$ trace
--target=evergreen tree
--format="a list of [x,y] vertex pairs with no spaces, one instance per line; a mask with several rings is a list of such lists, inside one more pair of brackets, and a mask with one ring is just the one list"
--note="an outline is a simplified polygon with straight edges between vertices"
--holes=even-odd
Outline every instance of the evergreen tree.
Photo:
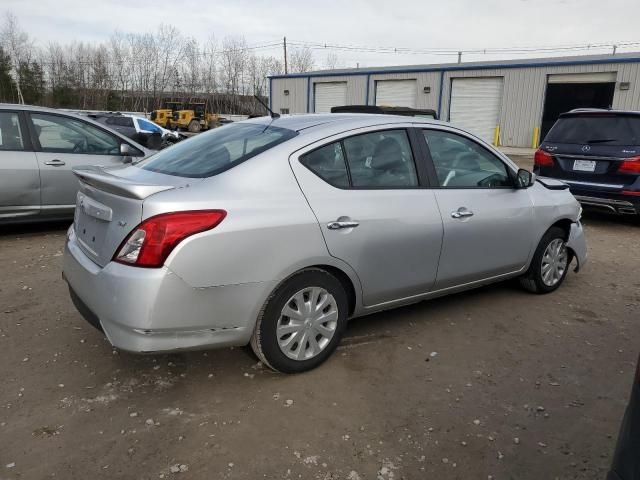
[[0,102],[7,102],[11,103],[16,101],[15,97],[16,91],[15,84],[10,74],[11,68],[11,61],[9,55],[5,53],[0,45]]
[[44,96],[45,85],[44,84],[44,76],[42,68],[40,64],[34,61],[32,62],[25,62],[20,65],[20,77],[21,81],[20,85],[23,97],[26,104],[37,104],[41,103]]

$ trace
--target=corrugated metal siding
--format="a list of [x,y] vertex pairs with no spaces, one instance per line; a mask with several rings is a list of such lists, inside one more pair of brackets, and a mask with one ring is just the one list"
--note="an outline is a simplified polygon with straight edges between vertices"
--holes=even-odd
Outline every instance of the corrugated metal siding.
[[[515,68],[506,68],[445,71],[442,92],[442,107],[441,116],[443,120],[448,120],[450,97],[451,79],[459,77],[487,77],[498,76],[504,78],[504,96],[500,114],[501,143],[506,146],[514,146],[527,147],[531,146],[534,128],[541,123],[548,74],[599,72],[617,72],[617,85],[614,93],[613,108],[636,110],[640,110],[640,63],[587,64]],[[415,79],[417,83],[417,108],[427,108],[438,109],[440,70],[431,72],[399,73],[343,76],[311,77],[311,82],[330,81],[348,81],[347,97],[349,104],[364,104],[366,100],[366,81],[369,76],[369,105],[375,104],[375,81],[389,79]],[[306,112],[307,104],[307,92],[312,98],[313,86],[307,90],[307,78],[274,78],[272,82],[272,104],[275,112],[282,108],[289,108],[292,114]],[[630,82],[630,89],[625,91],[619,89],[619,82]],[[429,94],[422,93],[425,86],[432,87]],[[283,89],[290,89],[289,97],[282,95]],[[313,99],[309,97],[309,105],[313,106]]]
[[[278,114],[282,108],[288,108],[291,113],[302,113],[306,112],[307,79],[303,78],[287,78],[285,79],[276,79],[272,80],[271,97],[271,108]],[[289,95],[284,95],[284,90],[289,90]]]
[[[626,64],[621,64],[617,70],[618,74],[617,78],[618,84],[614,93],[613,107],[615,108],[631,110],[640,110],[640,63],[630,63]],[[619,90],[619,82],[630,82],[630,86],[629,90]]]
[[617,84],[613,101],[613,108],[640,110],[640,85],[636,85],[640,79],[640,63],[627,63],[625,64],[590,64],[567,66],[485,70],[470,70],[445,72],[442,105],[442,120],[449,120],[451,78],[468,77],[485,77],[500,76],[504,78],[504,97],[501,110],[500,123],[501,132],[500,139],[502,145],[509,146],[530,147],[533,139],[533,129],[541,124],[548,74],[599,72],[617,72],[617,82],[630,81],[630,90],[620,91]]

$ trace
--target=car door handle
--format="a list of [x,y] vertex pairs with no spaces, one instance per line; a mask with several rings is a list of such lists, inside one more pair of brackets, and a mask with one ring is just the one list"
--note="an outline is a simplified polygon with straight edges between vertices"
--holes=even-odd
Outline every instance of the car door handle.
[[55,166],[64,166],[66,163],[63,161],[58,159],[54,159],[49,161],[43,162],[46,164],[44,165]]
[[466,217],[470,217],[474,215],[473,211],[468,210],[464,207],[462,207],[458,209],[458,210],[451,213],[451,217],[457,219]]
[[327,224],[327,228],[331,230],[336,230],[340,229],[353,228],[359,226],[359,222],[353,221],[334,221]]

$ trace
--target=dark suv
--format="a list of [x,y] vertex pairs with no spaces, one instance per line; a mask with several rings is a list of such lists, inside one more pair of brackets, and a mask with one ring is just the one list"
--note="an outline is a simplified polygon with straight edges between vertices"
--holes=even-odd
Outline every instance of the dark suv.
[[585,206],[594,207],[625,215],[640,215],[640,112],[588,109],[578,109],[561,115],[547,135],[534,157],[534,172],[539,176],[555,178],[567,183],[577,200]]

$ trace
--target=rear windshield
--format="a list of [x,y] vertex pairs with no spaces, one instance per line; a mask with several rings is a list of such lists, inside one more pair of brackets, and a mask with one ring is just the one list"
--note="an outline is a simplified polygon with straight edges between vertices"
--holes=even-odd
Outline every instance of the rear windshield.
[[148,158],[136,165],[143,169],[165,174],[183,177],[197,178],[210,177],[228,169],[279,144],[296,136],[297,132],[287,129],[262,124],[234,123],[215,129],[179,143]]
[[626,146],[631,145],[640,145],[640,116],[596,115],[581,116],[560,118],[546,136],[545,141],[555,143],[584,144],[620,145]]

